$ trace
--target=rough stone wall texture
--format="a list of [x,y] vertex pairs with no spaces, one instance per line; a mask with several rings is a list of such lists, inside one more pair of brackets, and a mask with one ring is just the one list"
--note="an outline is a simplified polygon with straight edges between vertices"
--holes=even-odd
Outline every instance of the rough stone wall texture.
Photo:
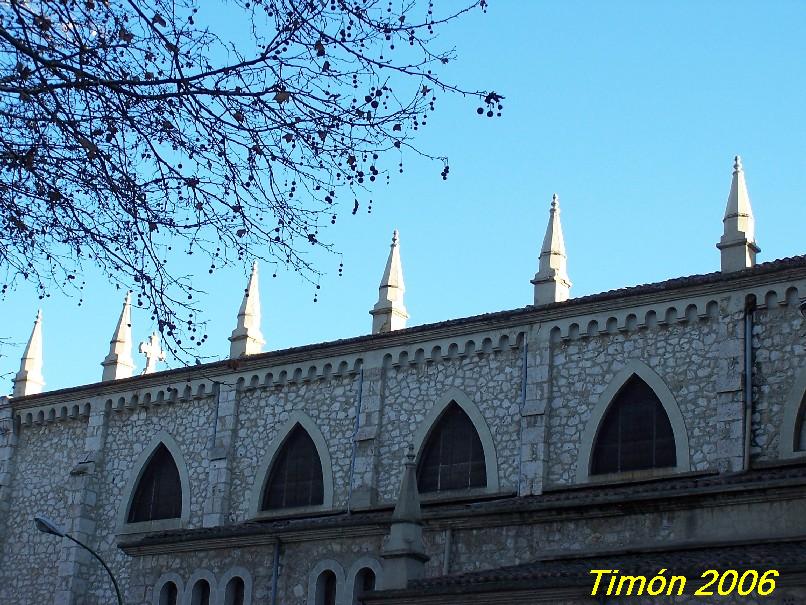
[[259,465],[269,453],[275,440],[285,437],[279,434],[288,422],[290,413],[294,411],[302,412],[311,418],[321,432],[328,447],[333,467],[334,507],[338,508],[345,507],[347,501],[357,398],[357,377],[342,377],[329,380],[289,384],[280,389],[258,389],[242,394],[239,406],[239,428],[235,439],[231,486],[231,523],[248,518],[249,499],[256,484],[261,485],[263,478],[255,476]]
[[[469,572],[525,563],[553,553],[584,554],[594,551],[614,551],[642,546],[663,547],[698,542],[727,542],[733,539],[768,539],[778,536],[797,535],[806,506],[804,502],[777,502],[775,503],[739,504],[704,509],[648,510],[637,507],[627,513],[615,515],[611,512],[598,516],[595,508],[588,509],[586,518],[551,520],[513,525],[482,527],[475,529],[454,530],[452,538],[450,573]],[[444,557],[441,551],[429,551],[436,559],[428,563],[429,575],[440,575]],[[444,537],[438,532],[427,532],[428,542],[444,542]]]
[[[171,435],[179,447],[188,470],[190,489],[190,514],[187,527],[201,527],[203,506],[208,478],[208,453],[215,416],[215,399],[210,397],[177,402],[167,405],[152,406],[114,412],[109,415],[106,454],[98,472],[101,489],[94,513],[98,531],[90,545],[103,557],[123,586],[129,586],[136,571],[133,561],[117,547],[116,529],[121,508],[126,506],[124,491],[131,474],[140,472],[134,467],[139,456],[158,434],[164,431]],[[88,582],[88,592],[85,602],[89,605],[107,603],[113,595],[104,571],[96,566],[92,566]],[[171,566],[166,560],[166,569]]]
[[[208,569],[219,579],[236,565],[248,570],[254,581],[253,603],[268,602],[271,584],[273,545],[130,558],[118,548],[115,533],[127,483],[140,454],[159,432],[167,431],[177,443],[189,472],[190,512],[187,528],[248,520],[253,490],[261,484],[260,468],[295,411],[307,415],[323,435],[332,463],[335,510],[347,507],[353,451],[357,451],[355,485],[377,490],[377,503],[394,503],[399,489],[404,447],[424,428],[429,412],[455,388],[476,405],[490,430],[496,450],[501,491],[514,489],[523,471],[522,493],[540,493],[544,486],[575,484],[582,433],[603,391],[632,359],[647,364],[664,382],[676,399],[688,432],[691,470],[735,470],[741,455],[742,314],[727,294],[720,302],[718,315],[552,342],[530,340],[526,398],[523,402],[523,349],[511,348],[387,367],[365,367],[358,444],[355,439],[360,374],[249,389],[223,398],[210,397],[110,411],[105,439],[93,435],[84,418],[22,427],[16,446],[0,568],[0,603],[50,603],[57,584],[60,540],[34,532],[29,517],[39,511],[66,525],[78,497],[67,490],[69,472],[95,441],[103,453],[96,466],[97,503],[86,500],[84,512],[97,526],[90,544],[108,561],[132,603],[151,603],[157,578],[172,570],[186,582],[197,569]],[[520,563],[551,551],[609,549],[642,543],[686,540],[712,534],[730,536],[737,518],[745,519],[738,525],[750,532],[755,517],[764,523],[753,531],[769,533],[792,518],[792,511],[769,506],[766,512],[721,509],[667,512],[639,509],[616,518],[606,515],[577,522],[557,521],[453,531],[451,540],[449,572],[456,573]],[[806,323],[794,305],[768,305],[757,312],[753,335],[755,352],[753,454],[759,459],[776,459],[783,404],[799,371],[806,366]],[[347,572],[361,556],[379,557],[382,536],[349,537],[284,544],[278,603],[306,604],[311,570],[325,559],[334,560]],[[441,575],[445,567],[446,531],[429,529],[425,534],[427,576]],[[99,605],[112,597],[111,587],[99,566],[85,564],[87,594],[78,602]],[[222,494],[221,505],[210,508],[210,493]],[[211,459],[224,462],[211,472]]]
[[396,499],[403,467],[402,462],[405,444],[410,443],[428,413],[444,395],[454,388],[458,389],[478,407],[484,417],[491,432],[497,453],[499,480],[502,489],[512,489],[517,485],[522,371],[522,358],[519,350],[506,350],[496,353],[455,358],[413,367],[388,368],[385,375],[384,404],[378,439],[378,492],[382,501],[391,502]]
[[577,464],[588,464],[578,460],[582,434],[599,397],[616,375],[631,360],[638,360],[646,364],[661,377],[674,395],[687,427],[692,471],[717,467],[717,445],[713,430],[716,414],[717,385],[715,378],[718,374],[724,340],[720,337],[721,323],[713,318],[692,323],[666,325],[625,333],[607,334],[575,340],[565,340],[553,345],[549,422],[547,477],[550,484],[570,484],[575,482]]
[[83,450],[87,420],[80,418],[64,422],[33,425],[20,431],[15,456],[16,473],[12,483],[8,516],[0,520],[7,528],[0,559],[0,603],[18,603],[22,602],[35,603],[50,603],[58,586],[56,566],[64,542],[53,536],[38,532],[33,525],[33,516],[41,514],[66,527],[68,521],[69,505],[66,495],[70,472],[78,460]]
[[780,432],[783,419],[784,406],[797,378],[806,368],[806,321],[795,304],[781,306],[771,301],[767,308],[758,310],[754,315],[753,343],[754,353],[753,407],[751,454],[754,459],[767,460],[779,458]]

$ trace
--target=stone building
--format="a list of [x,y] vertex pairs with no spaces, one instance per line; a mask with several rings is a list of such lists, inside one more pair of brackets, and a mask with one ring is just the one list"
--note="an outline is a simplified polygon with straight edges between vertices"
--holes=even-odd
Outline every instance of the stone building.
[[[757,265],[754,223],[742,167],[737,157],[720,241],[721,271],[573,298],[556,196],[534,278],[534,303],[515,310],[408,328],[399,242],[395,233],[368,336],[262,353],[257,267],[253,269],[226,361],[156,372],[160,351],[156,334],[140,347],[149,359],[145,374],[134,376],[128,299],[123,306],[99,383],[42,393],[42,316],[38,316],[11,396],[0,400],[0,603],[112,604],[114,588],[98,561],[72,541],[36,531],[31,518],[44,515],[99,553],[117,578],[126,603],[141,605],[401,605],[405,603],[656,603],[661,602],[804,603],[806,593],[806,255]],[[683,596],[650,596],[648,585],[640,597],[607,595],[606,586],[618,573],[662,577],[687,577]],[[714,598],[693,597],[707,568],[727,573],[711,586]],[[761,597],[758,576],[774,568],[774,591]],[[595,597],[593,569],[608,570]]]

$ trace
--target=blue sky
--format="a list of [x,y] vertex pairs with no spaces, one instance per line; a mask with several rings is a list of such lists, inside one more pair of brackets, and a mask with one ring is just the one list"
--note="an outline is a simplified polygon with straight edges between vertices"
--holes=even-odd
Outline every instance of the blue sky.
[[[367,334],[393,228],[399,228],[411,326],[531,304],[532,284],[552,193],[559,193],[574,296],[719,269],[718,242],[734,153],[742,154],[756,220],[761,262],[806,252],[806,35],[806,3],[798,1],[556,2],[493,0],[487,14],[475,13],[443,31],[441,44],[456,47],[459,58],[445,74],[468,87],[495,89],[506,96],[502,119],[479,118],[473,101],[440,96],[436,113],[418,141],[423,149],[450,158],[450,177],[443,182],[439,165],[408,156],[404,173],[375,188],[371,214],[345,212],[328,235],[343,256],[344,277],[336,276],[340,257],[323,255],[320,301],[313,303],[314,288],[293,273],[262,272],[263,330],[269,350]],[[56,294],[44,301],[44,372],[48,390],[98,381],[123,296],[91,274],[84,304]],[[201,352],[214,358],[225,358],[245,280],[245,268],[221,271],[209,278],[205,266],[187,267],[200,277],[195,284],[205,290],[209,340]],[[17,343],[0,347],[0,375],[15,372],[39,302],[33,290],[23,285],[0,301],[0,334]],[[147,312],[134,309],[133,330],[136,345],[154,329]],[[11,391],[8,375],[0,391]],[[145,364],[135,352],[139,370]]]

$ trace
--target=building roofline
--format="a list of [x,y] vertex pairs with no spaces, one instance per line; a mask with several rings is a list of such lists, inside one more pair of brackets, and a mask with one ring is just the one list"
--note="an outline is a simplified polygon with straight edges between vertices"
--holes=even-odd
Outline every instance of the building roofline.
[[762,279],[773,275],[785,278],[806,278],[806,254],[763,263],[744,270],[730,273],[715,272],[675,278],[657,282],[616,289],[540,306],[529,305],[525,307],[482,314],[437,322],[379,334],[371,334],[265,352],[238,359],[229,359],[173,369],[111,381],[92,383],[11,399],[13,407],[32,407],[48,404],[50,399],[92,397],[102,394],[148,388],[166,383],[215,378],[238,372],[247,372],[253,369],[310,361],[315,358],[345,356],[414,343],[418,341],[476,332],[481,329],[498,329],[545,321],[552,321],[598,311],[605,302],[610,310],[617,301],[616,307],[635,306],[669,298],[671,292],[685,292],[690,295],[729,291],[754,286]]

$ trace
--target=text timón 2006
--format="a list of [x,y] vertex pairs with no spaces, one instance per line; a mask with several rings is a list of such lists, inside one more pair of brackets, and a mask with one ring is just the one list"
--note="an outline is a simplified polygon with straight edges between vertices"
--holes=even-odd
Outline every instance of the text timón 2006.
[[[686,575],[667,575],[667,568],[658,571],[654,576],[621,574],[619,569],[592,569],[589,573],[595,576],[591,595],[622,596],[644,595],[655,596],[678,596],[684,594],[687,581]],[[776,570],[769,570],[762,572],[751,569],[742,572],[731,569],[721,572],[709,568],[699,576],[703,582],[693,593],[694,596],[711,596],[717,594],[723,597],[734,593],[744,597],[754,593],[760,596],[769,596],[776,588],[775,579],[781,574]]]

